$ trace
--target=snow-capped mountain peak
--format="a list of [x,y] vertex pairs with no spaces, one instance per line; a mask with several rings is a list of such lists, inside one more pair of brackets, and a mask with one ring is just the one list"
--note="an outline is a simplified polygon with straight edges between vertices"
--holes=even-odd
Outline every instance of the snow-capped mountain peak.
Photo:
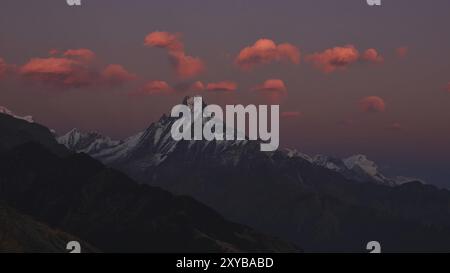
[[[173,153],[183,151],[189,150],[192,155],[202,156],[206,151],[214,153],[210,156],[223,157],[222,161],[232,162],[234,163],[239,161],[239,154],[245,152],[245,148],[250,142],[245,140],[227,141],[175,141],[172,137],[171,130],[174,123],[177,119],[164,114],[159,120],[151,124],[147,129],[119,142],[115,141],[104,141],[104,137],[96,135],[92,133],[84,133],[75,129],[65,135],[58,138],[58,142],[64,145],[74,151],[87,153],[106,164],[117,165],[125,164],[122,162],[127,162],[127,166],[134,169],[144,169],[159,165]],[[190,96],[186,96],[182,102],[185,105],[193,107],[194,97]],[[109,143],[101,148],[91,143],[106,142]],[[204,121],[211,118],[202,116],[198,117],[194,117],[193,122],[200,118]],[[227,157],[222,154],[228,152],[234,156]],[[203,108],[208,105],[202,100]],[[185,130],[189,130],[192,128],[188,126]],[[226,134],[226,128],[222,134]],[[254,145],[250,145],[252,150]]]
[[26,121],[30,123],[34,123],[33,117],[28,115],[29,116],[19,116],[15,114],[10,110],[7,108],[3,106],[0,106],[0,113],[8,115],[17,119],[25,120]]

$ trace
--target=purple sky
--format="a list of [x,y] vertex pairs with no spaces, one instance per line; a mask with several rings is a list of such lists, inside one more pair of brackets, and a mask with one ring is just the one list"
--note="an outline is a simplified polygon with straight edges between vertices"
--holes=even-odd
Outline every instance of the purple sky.
[[[320,153],[341,156],[363,153],[380,163],[389,173],[421,177],[435,184],[450,186],[450,89],[450,38],[448,27],[450,23],[450,1],[384,0],[381,8],[368,7],[364,0],[335,1],[331,0],[288,0],[156,1],[83,0],[83,7],[68,7],[64,0],[2,0],[0,10],[0,57],[5,64],[0,61],[0,104],[19,114],[33,115],[37,121],[63,134],[74,126],[83,130],[94,130],[120,139],[142,130],[179,102],[193,83],[201,81],[204,91],[196,90],[211,104],[268,104],[278,101],[285,116],[281,121],[281,146],[296,148],[308,154]],[[264,38],[273,41],[276,48],[266,51],[254,47],[245,52],[241,50]],[[79,52],[67,52],[71,49],[88,49],[96,54],[92,60]],[[373,96],[382,99],[382,106],[372,99],[364,110],[360,100]],[[146,42],[145,38],[156,31],[167,32],[168,37],[153,36]],[[365,52],[373,48],[382,60]],[[292,47],[300,51],[300,59],[298,63]],[[124,72],[116,67],[107,67],[111,64],[120,65]]]

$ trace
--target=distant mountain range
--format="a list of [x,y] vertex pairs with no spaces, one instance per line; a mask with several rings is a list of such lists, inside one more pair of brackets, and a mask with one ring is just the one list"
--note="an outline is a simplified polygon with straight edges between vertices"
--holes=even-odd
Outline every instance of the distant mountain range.
[[[157,123],[153,123],[145,130],[123,140],[113,140],[96,132],[84,132],[75,128],[64,135],[57,137],[57,141],[73,151],[85,153],[90,155],[106,164],[123,168],[126,164],[128,172],[138,173],[163,163],[183,142],[174,141],[171,136],[170,130],[175,120],[164,114]],[[364,155],[355,155],[343,159],[322,155],[310,156],[295,150],[287,149],[281,152],[290,158],[298,157],[318,166],[323,167],[336,172],[351,180],[361,182],[371,182],[383,185],[394,186],[410,182],[420,182],[425,184],[424,180],[401,176],[389,177],[381,173],[376,163],[370,160]],[[234,150],[234,157],[228,160],[240,161],[241,153],[254,149],[254,143],[247,141],[217,141],[213,142],[203,141],[191,141],[190,147],[199,148],[196,144],[200,143],[200,151],[207,148],[207,146],[215,145],[213,152],[218,158],[223,151]],[[185,97],[182,103],[188,105],[193,97]]]
[[[152,139],[154,144],[158,144],[151,152],[152,158],[147,158],[140,162],[144,165],[156,165],[160,164],[168,157],[170,152],[178,143],[170,138],[170,130],[171,122],[160,120],[159,125],[166,123],[170,126],[163,126],[157,129],[159,134],[148,134],[152,131],[147,130],[136,134],[123,140],[113,140],[109,137],[105,137],[97,132],[83,132],[75,128],[64,135],[57,138],[57,141],[73,151],[89,154],[107,164],[115,165],[119,165],[133,157],[133,153],[139,154],[139,150],[143,143],[146,143],[146,138]],[[389,177],[380,172],[376,163],[370,160],[364,155],[354,155],[343,159],[322,155],[317,155],[312,157],[294,150],[287,149],[282,152],[291,157],[299,157],[306,160],[315,165],[323,167],[341,174],[350,180],[361,182],[371,182],[382,185],[395,186],[410,182],[419,182],[426,184],[422,179],[401,176]],[[247,141],[220,142],[221,149],[225,149],[228,144],[236,147],[240,147],[247,144]],[[165,115],[162,119],[168,119]]]
[[0,114],[0,202],[5,205],[0,206],[0,251],[25,252],[66,252],[63,245],[74,238],[80,238],[83,251],[120,252],[298,252],[297,247],[276,238],[259,233],[248,227],[227,221],[213,210],[187,196],[176,196],[159,188],[138,184],[120,172],[109,168],[87,155],[70,152],[62,145],[58,144],[49,130],[41,125],[18,119],[10,115]]
[[[113,168],[121,170],[141,183],[161,187],[174,193],[188,195],[212,207],[231,220],[251,226],[270,234],[276,235],[300,245],[307,251],[365,251],[365,245],[368,241],[377,240],[381,242],[385,251],[450,251],[450,192],[428,185],[417,179],[389,177],[381,173],[375,163],[362,154],[343,159],[321,156],[310,157],[297,151],[288,150],[269,153],[259,152],[259,143],[250,141],[173,141],[169,130],[176,119],[163,115],[160,119],[141,132],[124,140],[115,141],[97,134],[85,133],[75,130],[57,139],[71,150],[86,153]],[[182,102],[186,104],[191,99],[187,97]]]

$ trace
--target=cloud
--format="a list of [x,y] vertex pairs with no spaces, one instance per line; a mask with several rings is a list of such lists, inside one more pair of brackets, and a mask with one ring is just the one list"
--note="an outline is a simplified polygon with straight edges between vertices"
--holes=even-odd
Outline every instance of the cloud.
[[184,81],[186,82],[182,82],[175,84],[175,86],[173,88],[176,92],[181,93],[188,93],[195,94],[201,92],[205,90],[205,84],[204,86],[203,82],[199,81],[191,82],[193,81]]
[[50,56],[59,55],[60,53],[61,52],[57,49],[50,49],[48,53]]
[[80,87],[90,85],[92,84],[95,78],[94,72],[90,71],[85,65],[75,60],[64,58],[59,58],[52,57],[48,58],[33,58],[19,69],[19,73],[23,76],[30,79],[47,84],[66,87]]
[[137,94],[150,95],[167,95],[172,94],[174,90],[171,88],[167,82],[158,80],[154,80],[146,83],[137,93]]
[[254,90],[259,91],[279,92],[285,92],[287,89],[285,84],[282,80],[278,79],[271,79],[267,80],[262,84],[254,88]]
[[197,81],[193,83],[189,86],[189,90],[187,91],[194,92],[200,92],[205,90],[205,88],[204,84],[200,81]]
[[206,87],[207,92],[208,91],[217,92],[233,92],[237,90],[237,85],[235,82],[227,81],[223,81],[219,82],[213,83],[208,83]]
[[299,118],[303,117],[303,113],[302,112],[294,111],[285,111],[287,112],[282,112],[281,115],[282,118]]
[[324,52],[311,54],[306,57],[306,61],[311,63],[318,69],[326,73],[330,73],[336,70],[341,69],[346,69],[350,65],[358,61],[360,57],[359,51],[352,45],[348,45],[343,47],[333,47],[335,48],[325,50]]
[[299,64],[301,55],[299,49],[293,45],[288,43],[278,44],[277,46],[275,42],[269,39],[260,39],[251,46],[242,49],[238,55],[235,60],[235,64],[239,67],[244,70],[250,70],[257,66],[268,64],[274,62],[283,61],[290,62],[295,64]]
[[144,44],[149,47],[156,47],[166,49],[168,54],[170,62],[176,73],[179,77],[185,79],[194,77],[204,72],[205,68],[204,62],[200,58],[194,57],[187,55],[185,51],[184,46],[180,39],[181,34],[174,34],[166,32],[157,32],[153,32],[149,34],[145,37]]
[[177,84],[172,88],[167,82],[159,80],[153,80],[146,83],[141,87],[137,90],[133,91],[128,94],[133,95],[170,95],[182,93],[190,93],[195,94],[206,90],[205,85],[201,81],[189,82],[182,82]]
[[96,57],[95,53],[92,51],[88,49],[71,49],[64,52],[63,56],[66,57],[81,61],[82,62],[88,63],[93,61]]
[[364,61],[374,63],[383,63],[384,61],[384,59],[379,53],[376,49],[370,48],[372,49],[368,49],[362,54],[361,59]]
[[279,103],[281,100],[287,96],[287,88],[285,84],[282,80],[278,79],[271,79],[267,80],[263,83],[251,89],[255,91],[259,92],[268,98],[271,102],[275,103]]
[[136,80],[137,76],[127,71],[123,66],[116,64],[113,64],[109,65],[102,71],[101,76],[104,81],[110,84],[115,85],[120,85],[130,81]]
[[359,107],[362,112],[371,113],[384,112],[386,108],[386,105],[383,99],[377,96],[371,96],[363,98],[359,102]]
[[405,46],[401,47],[400,47],[396,49],[396,53],[397,57],[401,58],[405,58],[408,54],[409,52],[409,48]]
[[354,45],[348,45],[341,47],[335,47],[324,51],[319,53],[314,53],[306,56],[306,61],[313,64],[317,68],[325,73],[329,73],[333,72],[337,70],[344,70],[353,64],[359,62],[372,63],[379,64],[384,62],[384,58],[376,49],[372,48],[366,50],[362,53],[359,52]]
[[121,85],[126,82],[136,79],[136,76],[126,70],[122,66],[115,64],[107,66],[103,69],[92,63],[96,57],[95,53],[87,49],[70,49],[61,54],[57,51],[50,50],[51,57],[43,58],[33,58],[19,68],[18,72],[23,78],[45,84],[65,88],[79,88],[99,84]]
[[179,51],[183,52],[184,50],[184,46],[182,42],[180,40],[180,34],[172,34],[167,32],[163,32],[157,31],[158,32],[153,32],[149,34],[146,36],[144,41],[145,45],[149,46],[150,47],[157,47],[166,49],[170,51],[175,51],[179,52]]
[[185,52],[169,52],[169,57],[171,63],[175,69],[177,75],[181,78],[192,78],[200,74],[204,71],[205,67],[203,62],[201,59],[194,57],[185,55]]

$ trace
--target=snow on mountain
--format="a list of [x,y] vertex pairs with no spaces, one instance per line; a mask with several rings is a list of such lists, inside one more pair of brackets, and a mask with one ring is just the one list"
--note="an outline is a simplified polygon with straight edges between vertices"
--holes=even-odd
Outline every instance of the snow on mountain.
[[65,145],[68,149],[89,154],[91,155],[99,152],[105,149],[119,145],[120,141],[111,140],[109,137],[105,137],[96,132],[91,132],[85,133],[75,128],[70,131],[64,135],[57,138],[57,141],[61,144]]
[[296,157],[301,158],[311,163],[313,163],[313,158],[306,154],[300,152],[294,149],[285,149],[285,151],[286,155],[290,158],[294,158]]
[[[236,166],[251,154],[260,154],[257,143],[245,140],[241,141],[174,141],[171,134],[171,128],[176,119],[165,114],[156,122],[151,124],[147,129],[121,141],[112,140],[95,132],[85,133],[75,129],[58,138],[58,142],[74,151],[86,153],[108,165],[117,166],[131,173],[140,173],[160,165],[173,154],[178,157],[182,154],[186,154],[183,160],[203,160],[207,158],[220,161],[222,165]],[[336,172],[349,179],[360,182],[370,182],[392,186],[414,181],[420,181],[419,179],[400,177],[389,178],[380,172],[378,166],[364,155],[355,155],[343,159],[322,155],[317,155],[313,157],[295,150],[286,149],[282,154],[289,159],[300,158],[310,163]],[[188,105],[193,110],[193,97],[185,97],[182,104]],[[270,158],[274,153],[265,153],[265,157]],[[203,101],[203,107],[207,106]],[[204,117],[196,117],[201,118],[205,121]]]
[[394,177],[389,177],[380,172],[379,168],[376,163],[370,160],[365,155],[357,154],[343,159],[322,155],[317,155],[313,157],[313,164],[324,167],[337,172],[349,179],[360,182],[371,182],[391,186],[399,185],[410,182],[417,181],[422,183],[426,182],[416,178],[409,178],[400,176]]
[[0,113],[8,115],[14,117],[14,118],[24,120],[30,123],[34,123],[33,117],[31,116],[19,116],[15,114],[7,108],[3,106],[0,106]]

